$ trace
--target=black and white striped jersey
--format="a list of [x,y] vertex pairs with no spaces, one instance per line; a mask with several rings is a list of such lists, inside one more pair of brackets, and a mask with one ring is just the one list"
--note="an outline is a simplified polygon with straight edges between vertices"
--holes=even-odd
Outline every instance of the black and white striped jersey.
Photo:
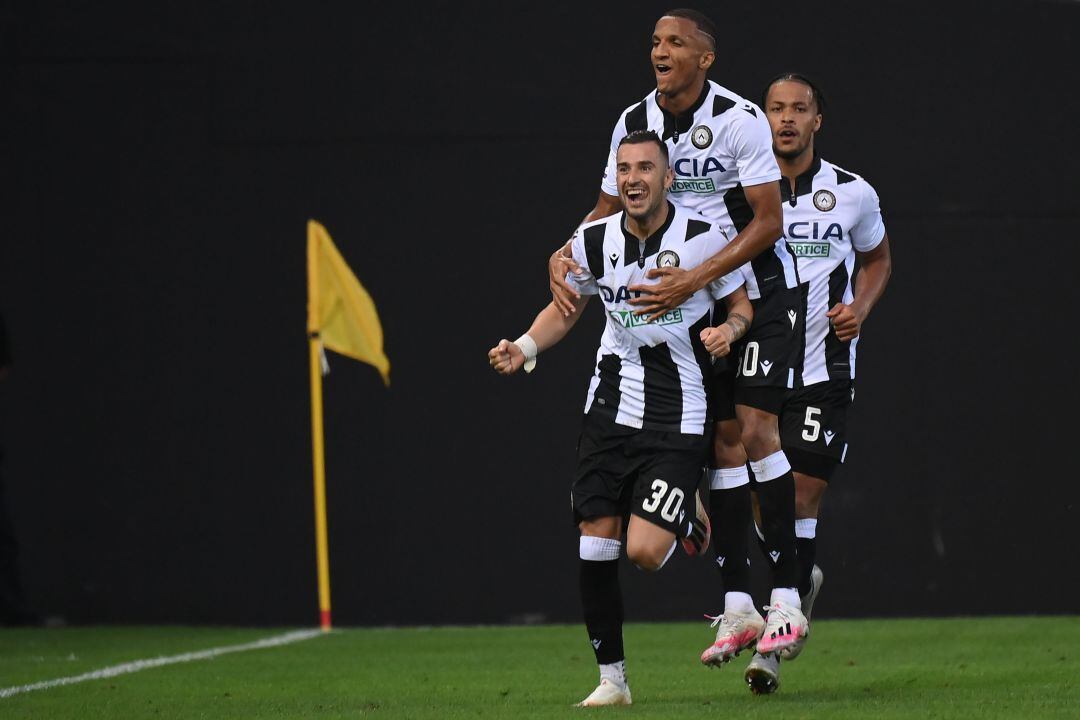
[[857,339],[842,343],[836,336],[825,313],[837,303],[849,304],[853,300],[852,279],[856,251],[867,252],[878,246],[885,234],[877,193],[862,177],[839,168],[815,155],[813,163],[806,173],[796,178],[794,193],[788,178],[781,182],[785,241],[797,260],[800,281],[807,285],[805,316],[805,354],[802,375],[803,386],[830,380],[854,378]]
[[720,251],[728,242],[717,226],[698,214],[668,203],[668,221],[643,243],[624,228],[624,212],[581,226],[572,241],[573,258],[584,269],[581,275],[568,274],[566,279],[584,295],[599,294],[606,314],[606,323],[598,351],[595,371],[588,390],[585,412],[607,416],[619,425],[702,436],[708,418],[704,380],[711,372],[711,358],[700,340],[700,332],[710,324],[713,301],[727,296],[745,284],[740,270],[728,274],[691,296],[685,303],[650,324],[636,314],[628,287],[637,283],[656,283],[644,276],[652,268],[674,266],[691,269]]
[[[618,196],[616,181],[616,154],[619,142],[632,131],[652,129],[666,141],[675,178],[669,196],[675,204],[694,210],[719,225],[729,238],[733,238],[753,220],[753,211],[742,188],[779,180],[780,172],[773,154],[770,128],[763,112],[753,103],[711,81],[707,81],[697,102],[684,114],[677,117],[660,107],[655,91],[625,110],[614,127],[608,162],[601,186],[602,192]],[[754,300],[773,285],[795,286],[797,282],[794,264],[781,240],[753,260],[745,275],[748,294]]]

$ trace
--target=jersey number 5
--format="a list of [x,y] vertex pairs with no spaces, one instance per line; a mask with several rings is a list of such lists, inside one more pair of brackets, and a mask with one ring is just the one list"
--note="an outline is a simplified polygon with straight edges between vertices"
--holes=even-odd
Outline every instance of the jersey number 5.
[[806,412],[804,423],[806,427],[802,430],[802,439],[808,442],[813,442],[817,441],[820,435],[821,427],[821,422],[815,417],[821,414],[821,409],[816,407],[808,406]]

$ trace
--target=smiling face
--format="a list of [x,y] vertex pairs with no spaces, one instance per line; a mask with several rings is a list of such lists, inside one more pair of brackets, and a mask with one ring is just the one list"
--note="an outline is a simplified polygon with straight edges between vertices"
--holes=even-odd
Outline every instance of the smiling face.
[[626,214],[640,225],[647,225],[664,202],[666,193],[673,180],[673,174],[656,142],[623,143],[617,150],[617,183],[621,200]]
[[765,101],[765,108],[773,138],[773,150],[778,157],[790,160],[797,158],[812,148],[814,134],[820,129],[822,117],[815,101],[813,90],[804,83],[793,80],[782,80],[775,83],[769,88]]
[[710,38],[700,31],[695,23],[687,18],[664,16],[659,19],[653,32],[651,57],[658,90],[662,95],[674,96],[686,91],[695,89],[703,83],[705,74],[715,58]]

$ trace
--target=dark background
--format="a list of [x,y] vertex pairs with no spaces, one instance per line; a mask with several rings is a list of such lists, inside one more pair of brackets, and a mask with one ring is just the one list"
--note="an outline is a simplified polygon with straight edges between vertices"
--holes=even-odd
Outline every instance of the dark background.
[[[0,237],[0,301],[14,342],[15,372],[0,387],[0,436],[7,451],[4,469],[30,599],[40,610],[79,622],[315,623],[316,609],[305,304],[305,220],[320,219],[378,305],[394,370],[389,390],[370,367],[331,355],[325,389],[334,618],[339,625],[578,620],[576,539],[567,500],[580,412],[601,321],[597,310],[528,377],[499,378],[487,366],[485,353],[500,337],[517,337],[548,298],[544,261],[595,200],[613,121],[652,86],[648,36],[666,5],[650,3],[430,3],[363,7],[355,3],[161,3],[21,2],[0,11],[3,233]],[[818,557],[828,576],[819,616],[1079,612],[1075,438],[1076,227],[1079,3],[725,3],[697,4],[719,22],[721,51],[710,77],[755,100],[768,77],[791,68],[817,76],[831,103],[818,144],[827,158],[866,177],[879,192],[894,252],[894,280],[864,331],[849,461],[825,500]],[[715,572],[680,555],[657,577],[624,568],[629,619],[694,618],[720,607]]]

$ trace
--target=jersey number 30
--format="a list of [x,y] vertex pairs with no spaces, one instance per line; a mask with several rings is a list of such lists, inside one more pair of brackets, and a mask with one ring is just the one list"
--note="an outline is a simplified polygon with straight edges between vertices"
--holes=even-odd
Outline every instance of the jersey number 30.
[[650,487],[653,491],[653,495],[642,503],[642,508],[647,512],[655,512],[660,505],[665,495],[667,495],[667,499],[660,511],[661,517],[669,522],[673,522],[682,506],[684,494],[680,488],[670,488],[667,482],[661,479],[655,479]]

